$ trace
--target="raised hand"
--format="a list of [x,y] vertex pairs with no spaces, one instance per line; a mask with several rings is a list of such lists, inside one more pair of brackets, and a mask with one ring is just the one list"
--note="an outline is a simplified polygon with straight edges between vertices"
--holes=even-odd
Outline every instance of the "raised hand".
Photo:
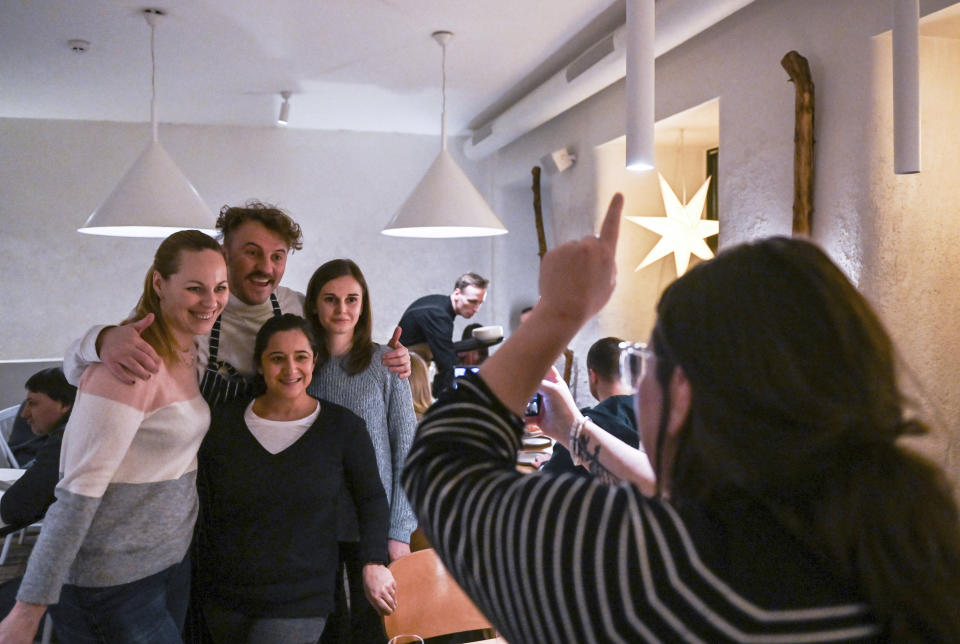
[[411,373],[411,362],[408,349],[400,343],[399,339],[402,332],[401,326],[397,326],[387,346],[393,349],[382,356],[382,364],[388,368],[391,372],[395,373],[401,378],[408,378]]
[[544,434],[568,447],[570,428],[574,421],[582,415],[579,411],[569,389],[555,368],[551,367],[547,375],[540,383],[539,391],[543,397],[543,402],[539,415],[532,417],[524,417],[526,423],[538,425]]
[[599,234],[561,245],[544,256],[540,272],[540,301],[538,305],[546,308],[554,315],[575,319],[579,324],[593,316],[605,305],[613,291],[616,281],[615,252],[618,238],[623,198],[618,192],[611,200]]
[[611,201],[599,234],[562,245],[544,255],[540,272],[540,300],[529,317],[481,367],[480,375],[497,397],[510,409],[519,415],[553,361],[587,320],[598,312],[608,300],[614,288],[616,275],[615,256],[623,197],[617,193]]
[[154,314],[150,313],[139,320],[124,325],[109,327],[103,331],[97,341],[97,350],[102,361],[117,379],[127,384],[133,384],[135,379],[146,380],[158,371],[161,361],[154,348],[141,337],[141,333],[154,322]]

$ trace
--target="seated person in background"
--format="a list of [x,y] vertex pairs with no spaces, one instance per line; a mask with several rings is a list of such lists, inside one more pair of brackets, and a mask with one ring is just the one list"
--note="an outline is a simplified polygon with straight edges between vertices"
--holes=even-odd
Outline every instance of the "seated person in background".
[[[28,459],[24,456],[26,472],[5,491],[0,502],[0,534],[13,532],[42,518],[49,506],[55,501],[54,490],[59,479],[60,451],[64,429],[74,403],[77,389],[68,383],[61,368],[48,368],[34,374],[26,381],[27,398],[21,406],[19,420],[23,420],[33,438],[34,449]],[[22,577],[18,576],[0,584],[0,614],[7,614],[13,608]],[[21,454],[14,454],[22,464]],[[27,444],[20,440],[19,445]]]
[[411,373],[409,380],[413,401],[414,410],[418,422],[425,412],[434,402],[430,390],[429,371],[426,362],[418,355],[411,352],[410,356],[411,362]]
[[35,373],[26,381],[27,397],[22,407],[21,415],[29,425],[32,432],[38,437],[46,438],[26,472],[5,491],[0,502],[0,519],[5,526],[25,526],[41,518],[55,499],[54,490],[59,478],[60,449],[64,429],[76,396],[76,388],[69,384],[60,368],[50,368]]
[[[595,406],[581,409],[581,413],[587,416],[595,424],[633,448],[640,448],[632,397],[633,390],[621,381],[619,369],[620,339],[615,337],[606,337],[595,342],[589,349],[586,362],[588,374],[590,392],[600,403]],[[589,473],[582,465],[574,465],[569,451],[559,443],[554,445],[552,458],[541,467],[542,471],[554,473],[574,472],[588,477]]]
[[19,467],[25,469],[35,458],[38,451],[47,441],[47,436],[34,434],[29,423],[23,415],[27,403],[23,400],[18,409],[7,442]]
[[[461,342],[456,343],[457,351],[458,365],[465,366],[474,366],[482,364],[484,360],[489,357],[489,349],[487,345],[473,338],[473,330],[484,326],[475,322],[466,326],[462,333]],[[469,343],[471,348],[465,349],[461,348],[465,343]]]
[[527,306],[521,310],[520,317],[520,325],[524,322],[529,318],[531,313],[533,309],[533,306]]

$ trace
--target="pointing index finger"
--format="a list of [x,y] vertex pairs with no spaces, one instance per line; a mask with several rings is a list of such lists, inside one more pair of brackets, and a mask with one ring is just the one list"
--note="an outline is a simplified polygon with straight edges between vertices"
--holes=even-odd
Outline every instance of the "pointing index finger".
[[599,240],[612,251],[615,251],[619,233],[620,223],[624,199],[621,193],[616,193],[612,198],[605,217],[602,223],[600,232],[598,236]]

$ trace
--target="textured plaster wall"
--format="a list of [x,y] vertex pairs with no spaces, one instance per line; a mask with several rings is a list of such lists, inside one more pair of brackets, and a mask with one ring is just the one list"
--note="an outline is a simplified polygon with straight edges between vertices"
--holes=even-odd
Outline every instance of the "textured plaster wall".
[[[956,452],[960,406],[957,393],[958,297],[954,284],[957,276],[956,171],[939,173],[936,166],[956,153],[956,72],[947,61],[954,54],[950,45],[925,43],[924,52],[935,48],[943,61],[936,69],[924,68],[924,103],[937,104],[936,115],[924,114],[924,175],[910,183],[892,176],[892,165],[881,147],[893,145],[890,129],[875,112],[889,109],[889,90],[879,85],[889,72],[878,69],[875,37],[892,27],[888,5],[870,0],[760,0],[688,42],[658,58],[656,110],[658,120],[718,97],[720,106],[719,206],[721,246],[791,231],[793,187],[794,90],[778,61],[792,48],[808,58],[816,88],[814,238],[874,302],[916,374],[918,382],[934,398],[948,428],[937,451],[956,481],[960,481]],[[502,149],[489,163],[499,182],[506,182],[551,150],[570,145],[580,157],[575,167],[551,180],[552,234],[557,243],[590,233],[603,212],[617,179],[599,178],[602,163],[593,149],[624,135],[624,86],[619,82]],[[650,272],[649,299],[637,302],[635,309],[607,310],[579,334],[572,344],[581,359],[593,338],[634,331],[640,319],[647,320],[663,276]],[[921,1],[921,15],[952,5],[952,1]],[[579,401],[590,403],[583,387]]]
[[[374,310],[375,338],[385,341],[406,305],[421,294],[450,291],[455,277],[468,269],[493,276],[498,249],[512,250],[508,242],[495,247],[491,240],[416,240],[385,237],[379,233],[427,169],[439,149],[438,137],[396,134],[300,131],[287,129],[178,126],[164,125],[160,133],[161,142],[215,212],[223,203],[237,204],[253,196],[285,207],[304,228],[304,250],[291,255],[283,284],[303,291],[314,268],[327,259],[348,255],[357,261],[368,278]],[[81,235],[75,230],[109,193],[145,146],[150,132],[146,125],[91,122],[0,119],[0,254],[3,258],[0,360],[61,356],[71,339],[93,323],[118,321],[134,306],[158,241]],[[499,309],[494,297],[480,313],[485,322],[509,325],[510,308]],[[481,186],[486,177],[482,168],[467,168]],[[526,282],[536,267],[535,262],[517,282]],[[504,218],[507,228],[517,228],[508,210]],[[511,280],[502,276],[496,288],[504,288]],[[520,273],[508,257],[502,264]]]
[[960,104],[960,39],[921,37],[921,173],[912,175],[893,175],[891,39],[887,33],[875,39],[873,53],[875,91],[874,110],[870,119],[871,136],[869,198],[871,216],[862,221],[865,269],[860,286],[875,305],[894,336],[907,374],[910,393],[920,404],[925,417],[937,422],[930,451],[943,461],[960,481],[960,381],[960,324],[960,291],[957,287],[960,265],[960,185],[956,178],[960,168],[960,147],[957,135],[957,108]]

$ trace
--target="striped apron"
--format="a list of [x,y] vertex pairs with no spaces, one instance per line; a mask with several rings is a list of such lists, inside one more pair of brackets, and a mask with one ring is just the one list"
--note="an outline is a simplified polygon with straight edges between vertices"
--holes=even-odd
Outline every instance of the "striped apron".
[[[212,409],[242,397],[250,397],[253,393],[251,380],[244,377],[230,364],[217,359],[220,339],[221,316],[216,321],[211,330],[209,342],[209,360],[200,383],[200,392]],[[276,294],[270,293],[270,299],[272,304],[274,317],[282,314]]]

